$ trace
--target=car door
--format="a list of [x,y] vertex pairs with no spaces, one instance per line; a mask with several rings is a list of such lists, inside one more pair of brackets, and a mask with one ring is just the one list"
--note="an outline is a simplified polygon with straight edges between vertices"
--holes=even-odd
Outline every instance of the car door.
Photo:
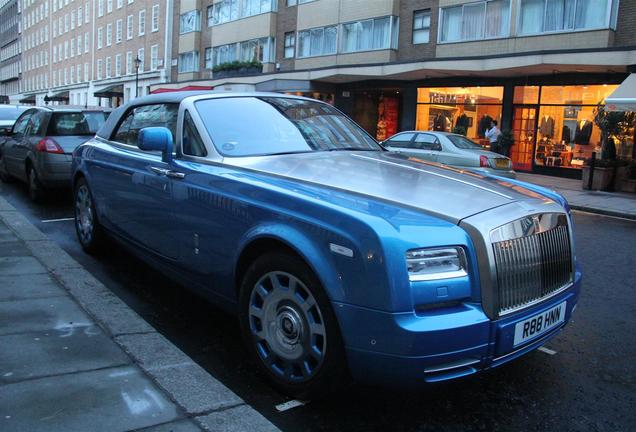
[[19,117],[12,129],[11,134],[7,139],[2,149],[2,155],[7,172],[16,177],[26,181],[26,172],[24,168],[24,148],[23,141],[25,140],[27,129],[30,123],[31,118],[36,112],[36,110],[28,110]]
[[428,133],[418,133],[413,141],[414,148],[417,156],[431,162],[438,162],[441,150],[441,146],[438,139],[435,135]]
[[145,248],[165,258],[176,260],[178,256],[178,245],[176,241],[171,180],[166,174],[169,167],[159,152],[148,152],[140,150],[137,146],[137,140],[140,130],[147,127],[159,126],[168,127],[175,135],[178,104],[151,104],[132,108],[123,115],[123,119],[110,138],[109,145],[98,147],[89,164],[89,172],[93,180],[91,186],[100,207],[98,211],[107,221],[108,225],[117,233]]

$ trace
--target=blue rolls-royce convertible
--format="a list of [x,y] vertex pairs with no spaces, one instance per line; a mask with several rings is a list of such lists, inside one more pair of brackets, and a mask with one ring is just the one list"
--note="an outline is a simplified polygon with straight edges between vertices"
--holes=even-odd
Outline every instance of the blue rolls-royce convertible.
[[81,246],[89,253],[97,250],[107,235],[121,242],[156,269],[235,313],[253,360],[274,385],[293,396],[306,399],[330,391],[350,375],[364,382],[409,385],[445,380],[496,367],[537,348],[558,333],[569,320],[578,300],[581,275],[575,260],[571,215],[566,200],[552,191],[512,180],[445,166],[386,151],[372,137],[334,107],[315,100],[277,94],[225,94],[175,93],[138,98],[114,111],[95,138],[77,148],[72,159],[76,229]]

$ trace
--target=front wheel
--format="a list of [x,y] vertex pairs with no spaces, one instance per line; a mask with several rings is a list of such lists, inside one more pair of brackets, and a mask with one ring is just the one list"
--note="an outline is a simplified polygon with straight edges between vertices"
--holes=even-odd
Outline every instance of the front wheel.
[[96,253],[103,244],[103,232],[96,215],[95,208],[89,186],[84,178],[80,178],[77,182],[74,189],[75,225],[78,239],[84,251],[88,253]]
[[286,253],[270,253],[259,258],[249,267],[242,282],[239,301],[242,332],[252,356],[261,370],[279,390],[295,398],[306,400],[322,396],[338,387],[346,376],[346,365],[342,340],[334,313],[320,283],[309,267],[297,257]]

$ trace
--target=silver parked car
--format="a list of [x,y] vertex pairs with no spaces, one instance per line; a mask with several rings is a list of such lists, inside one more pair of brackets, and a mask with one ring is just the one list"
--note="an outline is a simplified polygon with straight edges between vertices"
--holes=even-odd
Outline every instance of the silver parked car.
[[11,129],[16,120],[25,110],[29,109],[29,106],[11,105],[6,105],[2,104],[0,107],[0,133],[4,133],[6,131]]
[[396,134],[382,143],[387,149],[428,161],[440,163],[461,169],[466,169],[511,178],[516,178],[516,174],[513,170],[511,160],[507,157],[487,150],[471,140],[461,135],[443,132],[432,132],[407,131]]
[[12,128],[0,138],[0,179],[5,182],[16,178],[28,183],[31,198],[35,201],[41,200],[46,188],[69,187],[73,149],[90,139],[105,122],[111,109],[61,106],[50,107],[36,107],[28,109],[16,120]]

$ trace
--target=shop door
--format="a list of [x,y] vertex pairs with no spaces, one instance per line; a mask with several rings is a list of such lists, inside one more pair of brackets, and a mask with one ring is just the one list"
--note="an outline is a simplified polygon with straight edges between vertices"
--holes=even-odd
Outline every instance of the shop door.
[[513,163],[514,170],[528,171],[532,170],[536,137],[537,114],[538,110],[536,106],[515,106],[513,114],[513,126],[512,130],[514,139],[514,143],[511,149],[510,157]]

